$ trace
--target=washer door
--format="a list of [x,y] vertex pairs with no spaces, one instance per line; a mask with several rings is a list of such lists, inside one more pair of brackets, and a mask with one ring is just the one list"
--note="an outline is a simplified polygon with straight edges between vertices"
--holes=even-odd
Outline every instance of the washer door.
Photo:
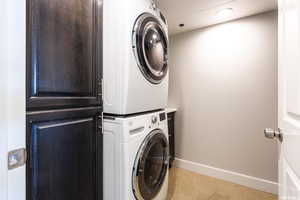
[[138,18],[135,24],[133,34],[133,48],[138,65],[144,76],[147,80],[154,84],[159,84],[163,80],[167,73],[168,69],[168,37],[160,21],[157,17],[149,13],[144,13]]
[[146,138],[141,146],[136,158],[133,171],[133,192],[137,200],[146,200],[153,199],[159,192],[165,180],[168,168],[168,153],[169,155],[168,141],[162,130],[156,129],[149,134]]

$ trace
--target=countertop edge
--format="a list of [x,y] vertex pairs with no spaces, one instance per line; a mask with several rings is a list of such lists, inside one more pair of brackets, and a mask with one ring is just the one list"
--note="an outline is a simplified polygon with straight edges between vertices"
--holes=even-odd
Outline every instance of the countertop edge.
[[166,113],[172,113],[177,111],[177,108],[167,108],[165,109]]

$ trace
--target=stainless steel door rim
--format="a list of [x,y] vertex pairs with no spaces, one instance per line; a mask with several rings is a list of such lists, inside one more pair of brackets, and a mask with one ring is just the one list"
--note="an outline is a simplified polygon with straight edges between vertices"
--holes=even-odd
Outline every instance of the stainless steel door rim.
[[163,131],[159,129],[155,129],[147,136],[140,147],[136,157],[132,174],[132,182],[133,192],[137,200],[143,200],[152,199],[159,193],[162,186],[165,181],[166,175],[168,170],[169,162],[169,146],[168,141]]
[[137,64],[145,78],[149,81],[154,84],[159,84],[163,80],[166,75],[168,71],[168,38],[167,34],[162,25],[163,22],[153,15],[149,13],[144,13],[138,17],[134,27],[132,38],[133,45],[132,45]]

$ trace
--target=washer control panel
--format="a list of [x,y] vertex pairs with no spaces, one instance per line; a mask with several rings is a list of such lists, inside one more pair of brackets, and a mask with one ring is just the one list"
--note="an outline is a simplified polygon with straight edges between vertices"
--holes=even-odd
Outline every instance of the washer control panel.
[[166,113],[164,112],[159,114],[160,121],[162,121],[166,120]]
[[150,126],[148,127],[152,128],[160,125],[163,123],[159,123],[165,121],[166,119],[166,113],[164,112],[161,113],[152,115],[150,118]]

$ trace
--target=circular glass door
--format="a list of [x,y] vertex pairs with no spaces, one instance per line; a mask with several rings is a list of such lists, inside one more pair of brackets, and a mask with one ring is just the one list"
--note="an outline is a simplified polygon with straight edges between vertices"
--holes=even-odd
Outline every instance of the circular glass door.
[[153,15],[149,13],[143,13],[137,20],[134,27],[133,36],[133,48],[138,65],[141,71],[147,80],[155,84],[159,84],[163,79],[166,75],[168,70],[168,37],[160,21]]
[[135,196],[137,200],[144,200],[153,199],[159,192],[165,180],[168,168],[168,153],[169,155],[168,141],[162,130],[156,129],[149,134],[146,138],[141,146],[136,158],[133,171],[133,191]]

